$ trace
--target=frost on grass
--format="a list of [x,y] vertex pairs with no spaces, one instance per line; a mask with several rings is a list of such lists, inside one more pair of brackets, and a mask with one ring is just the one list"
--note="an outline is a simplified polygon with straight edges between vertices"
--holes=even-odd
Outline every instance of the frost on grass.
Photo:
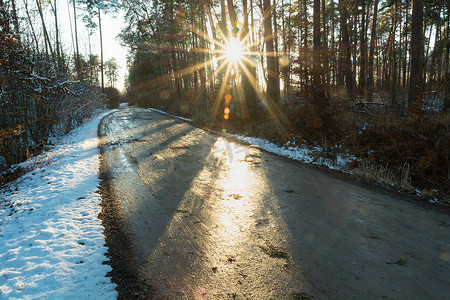
[[11,184],[13,189],[5,189],[0,195],[0,298],[5,297],[9,299],[38,298],[64,299],[71,298],[98,299],[112,299],[117,297],[115,286],[106,275],[112,268],[108,265],[104,264],[106,249],[101,222],[97,217],[100,212],[100,196],[97,191],[100,182],[98,177],[99,157],[97,128],[101,115],[90,122],[73,131],[51,150],[25,162],[24,166],[34,164],[34,169]]

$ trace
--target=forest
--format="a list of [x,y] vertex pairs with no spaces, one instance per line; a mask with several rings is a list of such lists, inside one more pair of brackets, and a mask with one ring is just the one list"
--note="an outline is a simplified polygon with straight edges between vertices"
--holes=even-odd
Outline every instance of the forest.
[[[423,196],[448,200],[450,193],[450,74],[449,1],[439,0],[200,0],[187,1],[135,0],[114,1],[83,0],[71,2],[74,16],[77,10],[82,11],[83,20],[92,30],[101,32],[101,14],[122,12],[125,20],[119,38],[129,52],[125,99],[131,104],[156,108],[191,118],[196,126],[210,128],[218,131],[260,137],[281,144],[306,144],[319,150],[317,156],[334,157],[342,152],[356,158],[346,167],[366,180],[382,181],[392,187],[410,192],[420,191]],[[43,146],[55,131],[69,130],[101,103],[105,67],[102,55],[79,53],[78,46],[74,53],[64,52],[58,37],[57,0],[30,4],[27,0],[0,0],[0,89],[0,154],[8,165],[19,162]],[[114,86],[114,62],[111,62],[109,81]],[[43,15],[53,17],[51,29]]]
[[129,102],[158,108],[191,117],[198,126],[206,126],[220,131],[238,133],[265,138],[278,143],[304,143],[321,149],[321,156],[334,157],[339,153],[348,153],[358,158],[348,167],[367,179],[382,180],[389,185],[410,191],[417,186],[431,195],[448,199],[450,182],[449,87],[449,1],[308,0],[292,1],[248,0],[236,1],[140,1],[126,0],[124,4],[126,24],[120,39],[130,48],[128,87]]

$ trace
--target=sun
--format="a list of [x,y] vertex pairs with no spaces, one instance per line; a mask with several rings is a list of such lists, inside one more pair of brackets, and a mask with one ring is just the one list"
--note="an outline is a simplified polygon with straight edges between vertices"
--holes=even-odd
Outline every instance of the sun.
[[231,62],[235,63],[242,59],[243,55],[243,49],[241,44],[237,38],[231,38],[228,42],[225,48],[225,55],[228,61]]

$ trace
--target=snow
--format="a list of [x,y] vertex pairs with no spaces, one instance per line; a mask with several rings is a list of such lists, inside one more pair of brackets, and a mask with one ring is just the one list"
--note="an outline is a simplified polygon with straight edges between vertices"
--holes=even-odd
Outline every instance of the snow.
[[[245,144],[285,157],[303,162],[309,164],[324,166],[334,170],[338,170],[351,173],[351,171],[344,169],[346,165],[357,158],[351,155],[345,154],[339,154],[333,159],[325,158],[320,156],[323,152],[322,148],[316,147],[312,149],[307,147],[305,144],[297,145],[295,138],[292,143],[288,141],[285,145],[280,146],[265,139],[241,135],[224,133],[213,131],[214,133],[237,140]],[[187,122],[192,122],[191,119],[181,117],[153,108],[149,108],[148,110],[153,111],[186,121]]]
[[[365,177],[370,180],[373,180],[372,175],[364,170],[353,169],[349,167],[349,164],[354,161],[361,161],[357,157],[346,153],[337,153],[334,158],[327,158],[323,157],[324,153],[323,149],[319,147],[307,147],[306,143],[298,144],[294,137],[292,142],[288,142],[282,146],[261,138],[251,137],[243,135],[231,134],[224,132],[220,132],[212,130],[207,130],[216,134],[236,140],[240,142],[272,153],[308,164],[322,166],[334,170],[353,175]],[[400,184],[397,182],[392,182],[382,177],[376,179],[377,182],[390,186],[400,191]],[[149,108],[150,111],[153,111],[186,121],[187,122],[192,122],[192,120],[174,115],[168,113],[154,108]],[[230,154],[229,161],[231,161],[235,151],[233,147],[226,143],[217,151],[221,151],[227,149]],[[421,196],[426,193],[415,188],[416,195]],[[428,200],[433,203],[438,203],[439,199],[433,196],[433,200]],[[439,190],[434,190],[435,194],[439,192]],[[366,129],[365,125],[362,130]]]
[[156,109],[152,108],[149,108],[148,110],[157,112],[163,114],[176,118],[180,119],[187,122],[192,122],[192,119],[182,117],[170,114],[161,110]]
[[288,142],[284,145],[280,146],[267,140],[259,138],[233,134],[222,134],[228,137],[232,138],[241,142],[264,150],[278,155],[299,161],[309,164],[325,166],[331,169],[344,171],[343,170],[346,164],[357,158],[352,155],[338,154],[335,159],[324,158],[319,156],[323,152],[321,148],[315,147],[311,149],[304,144],[300,145],[296,145],[294,139],[294,143]]
[[103,264],[107,259],[103,228],[97,214],[101,212],[98,188],[100,183],[99,174],[99,155],[97,129],[100,119],[107,113],[103,113],[65,136],[53,149],[25,162],[20,166],[33,169],[11,185],[12,190],[3,189],[0,193],[0,298],[15,299],[72,299],[76,298],[89,299],[115,299],[118,295],[110,278],[105,276],[112,270],[109,265]]

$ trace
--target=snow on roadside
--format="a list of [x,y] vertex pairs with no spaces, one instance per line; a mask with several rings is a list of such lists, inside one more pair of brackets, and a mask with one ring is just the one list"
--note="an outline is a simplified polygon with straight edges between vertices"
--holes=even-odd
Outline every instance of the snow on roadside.
[[339,170],[343,170],[344,166],[356,158],[354,156],[338,154],[335,159],[324,158],[319,156],[322,152],[320,148],[309,149],[305,144],[300,146],[287,142],[284,146],[280,146],[265,139],[234,134],[230,134],[226,133],[225,136],[232,138],[241,142],[267,151],[278,155],[300,161],[309,164],[324,166],[328,167],[330,169]]
[[42,298],[57,299],[117,299],[116,287],[106,275],[112,268],[104,263],[106,250],[102,224],[97,215],[101,212],[98,188],[100,183],[99,174],[99,155],[97,129],[100,120],[106,112],[76,129],[66,136],[53,149],[25,162],[23,166],[35,164],[35,168],[17,180],[13,191],[0,191],[0,298],[15,299],[38,299]]
[[148,110],[157,112],[163,114],[176,118],[180,119],[187,122],[192,122],[192,119],[186,118],[183,117],[170,114],[161,110],[156,109],[152,108],[148,108]]
[[[299,146],[289,142],[283,146],[280,146],[265,139],[241,135],[218,132],[213,130],[208,130],[220,135],[234,139],[246,144],[262,149],[275,154],[296,160],[309,164],[324,166],[328,167],[330,169],[351,172],[345,169],[345,165],[357,158],[353,156],[342,154],[337,154],[336,158],[332,159],[319,157],[323,150],[317,147],[313,149],[308,148],[304,144]],[[192,122],[191,119],[180,117],[154,108],[150,108],[147,110],[153,111],[186,121],[187,122]]]
[[[293,143],[289,142],[282,146],[276,144],[264,139],[235,134],[224,133],[207,129],[207,131],[213,132],[216,134],[230,138],[251,146],[285,157],[306,163],[307,164],[323,166],[334,170],[338,170],[344,173],[363,177],[370,180],[389,186],[397,190],[401,190],[400,183],[391,181],[384,178],[376,178],[375,180],[369,170],[355,170],[348,167],[349,163],[360,160],[351,154],[337,153],[334,159],[323,157],[323,149],[316,147],[312,149],[307,147],[305,144],[297,145],[295,139]],[[439,199],[431,195],[429,191],[422,191],[411,187],[417,196],[421,196],[428,198],[432,197],[428,202],[435,203],[440,203]],[[170,114],[160,110],[151,108],[148,110],[157,112],[176,118],[178,118],[187,122],[192,122],[192,120]],[[433,190],[434,194],[438,194],[440,190]],[[445,199],[444,202],[450,202],[450,199]],[[235,151],[233,147],[231,147],[231,152]]]

